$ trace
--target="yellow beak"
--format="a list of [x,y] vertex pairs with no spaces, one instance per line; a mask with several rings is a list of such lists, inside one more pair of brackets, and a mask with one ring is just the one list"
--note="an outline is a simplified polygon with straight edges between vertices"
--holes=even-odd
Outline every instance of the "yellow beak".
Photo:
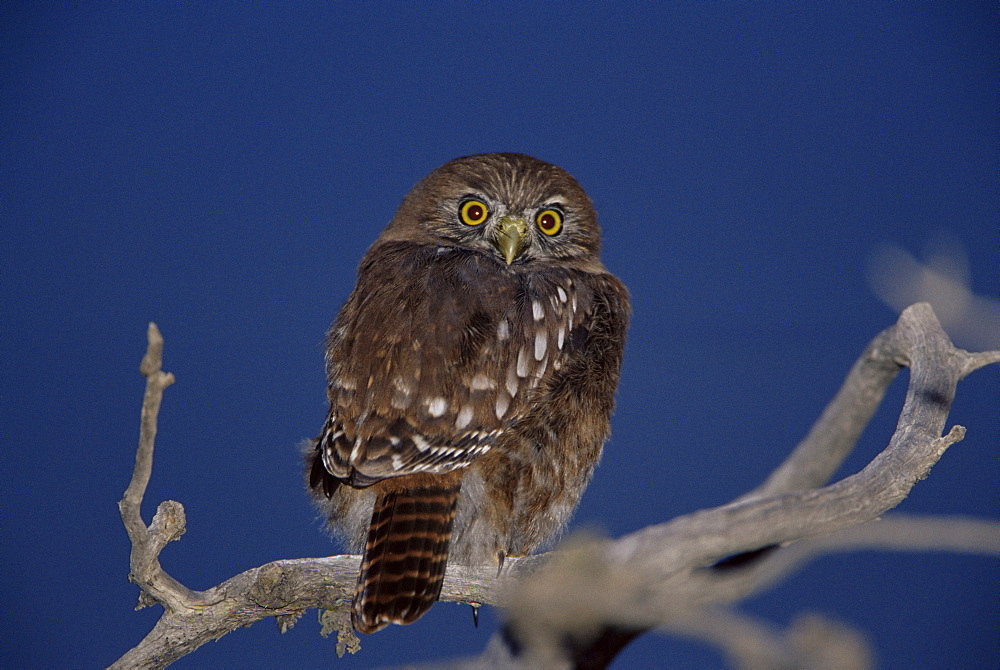
[[527,245],[528,230],[526,220],[505,216],[500,220],[495,241],[498,248],[503,255],[508,265],[522,252]]

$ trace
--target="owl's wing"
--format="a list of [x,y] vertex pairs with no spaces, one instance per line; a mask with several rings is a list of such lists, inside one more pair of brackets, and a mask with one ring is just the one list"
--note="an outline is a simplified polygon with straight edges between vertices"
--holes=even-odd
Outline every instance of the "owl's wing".
[[538,390],[550,385],[570,356],[586,347],[592,335],[594,305],[602,300],[590,281],[583,281],[567,271],[524,273],[505,272],[491,259],[468,249],[418,247],[402,242],[377,243],[363,260],[357,285],[330,332],[327,350],[331,411],[319,443],[324,468],[339,479],[361,487],[383,478],[418,473],[442,473],[464,467],[490,449],[502,433],[537,403]]
[[477,253],[461,249],[425,247],[401,242],[376,243],[362,262],[357,285],[330,331],[327,350],[331,412],[319,442],[324,466],[332,475],[356,485],[366,485],[383,478],[418,473],[443,473],[465,466],[490,448],[506,421],[495,411],[499,368],[508,355],[498,329],[514,293],[513,286],[497,274],[495,263]]

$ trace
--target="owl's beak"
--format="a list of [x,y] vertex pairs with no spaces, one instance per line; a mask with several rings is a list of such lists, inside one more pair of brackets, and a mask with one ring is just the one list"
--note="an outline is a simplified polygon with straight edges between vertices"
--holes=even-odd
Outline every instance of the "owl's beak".
[[528,227],[524,219],[505,216],[500,220],[497,231],[496,244],[498,248],[503,255],[508,265],[523,251],[527,244]]

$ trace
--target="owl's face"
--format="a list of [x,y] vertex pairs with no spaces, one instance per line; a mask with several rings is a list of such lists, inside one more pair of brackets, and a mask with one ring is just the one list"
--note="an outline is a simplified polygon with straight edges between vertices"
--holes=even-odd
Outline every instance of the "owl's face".
[[435,170],[410,191],[383,235],[383,239],[405,239],[433,245],[458,247],[478,251],[515,270],[520,267],[556,262],[564,266],[575,261],[583,265],[599,262],[600,233],[592,203],[574,178],[561,168],[521,154],[486,154],[456,159]]

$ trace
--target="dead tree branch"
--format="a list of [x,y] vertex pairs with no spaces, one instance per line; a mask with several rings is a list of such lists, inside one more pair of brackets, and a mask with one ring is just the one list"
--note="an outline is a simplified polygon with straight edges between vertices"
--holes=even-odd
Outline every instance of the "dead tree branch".
[[[915,483],[926,476],[948,447],[963,438],[966,429],[958,425],[943,433],[958,381],[976,369],[1000,361],[1000,351],[975,354],[954,348],[927,303],[905,309],[896,324],[873,339],[809,434],[760,487],[728,505],[687,515],[613,540],[581,542],[557,552],[510,561],[498,580],[494,566],[449,566],[441,600],[502,605],[511,614],[506,636],[495,636],[482,657],[455,664],[457,668],[503,665],[566,667],[576,662],[569,643],[611,626],[629,630],[657,629],[717,643],[742,667],[816,667],[835,658],[844,667],[867,667],[870,656],[861,636],[813,617],[786,634],[732,612],[727,606],[778,581],[818,553],[861,548],[962,551],[1000,556],[1000,524],[976,520],[896,518],[874,521],[903,500]],[[159,602],[165,610],[150,634],[112,667],[160,668],[234,629],[274,615],[285,630],[308,608],[339,608],[350,602],[359,556],[277,561],[249,570],[203,592],[189,590],[164,572],[157,557],[164,546],[184,533],[183,507],[174,501],[162,503],[148,529],[138,512],[150,476],[158,407],[174,376],[161,371],[162,337],[151,323],[148,350],[140,369],[147,379],[135,471],[119,507],[133,546],[130,579],[142,588],[139,607]],[[899,369],[910,367],[909,386],[895,432],[886,448],[864,470],[831,484],[824,485],[853,448]],[[732,571],[710,568],[721,558],[774,545],[782,547]]]

